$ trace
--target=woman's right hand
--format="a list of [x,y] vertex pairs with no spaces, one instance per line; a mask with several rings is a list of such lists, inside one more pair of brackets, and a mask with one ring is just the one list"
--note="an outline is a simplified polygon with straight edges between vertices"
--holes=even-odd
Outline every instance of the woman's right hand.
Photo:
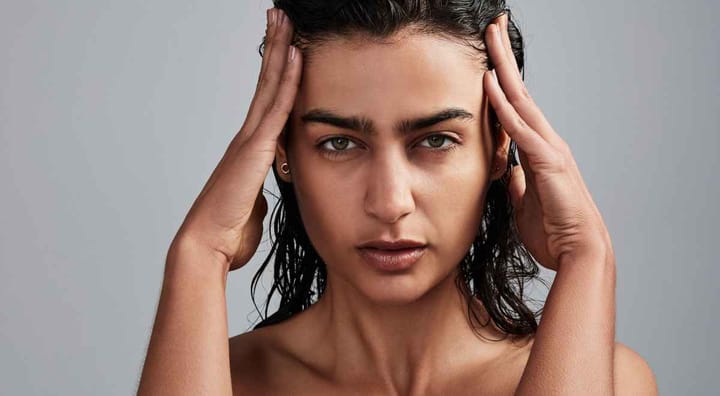
[[[302,61],[300,51],[289,45],[293,34],[293,25],[280,9],[273,8],[268,11],[268,20],[262,64],[255,93],[243,126],[231,142],[224,155],[192,206],[170,247],[170,254],[186,242],[219,254],[218,256],[229,271],[242,267],[253,255],[261,239],[263,228],[263,219],[267,212],[267,202],[262,192],[263,183],[274,160],[279,135],[291,112],[301,77]],[[294,48],[294,59],[290,61],[290,48]]]

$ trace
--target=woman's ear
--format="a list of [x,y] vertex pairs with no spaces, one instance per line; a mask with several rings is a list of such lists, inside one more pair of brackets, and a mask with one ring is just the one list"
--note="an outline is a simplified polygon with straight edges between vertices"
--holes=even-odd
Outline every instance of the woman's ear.
[[275,160],[275,165],[277,169],[277,172],[281,179],[287,183],[291,183],[291,170],[289,166],[287,154],[287,141],[286,130],[283,130],[278,137],[276,149]]
[[491,165],[491,172],[490,177],[492,181],[498,180],[503,176],[507,169],[508,159],[509,161],[508,153],[511,139],[502,126],[500,126],[496,142],[497,144]]

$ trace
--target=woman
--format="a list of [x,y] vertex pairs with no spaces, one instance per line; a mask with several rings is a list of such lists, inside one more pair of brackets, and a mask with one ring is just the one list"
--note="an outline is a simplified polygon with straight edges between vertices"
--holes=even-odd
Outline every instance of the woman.
[[[524,88],[522,39],[503,1],[315,1],[277,1],[269,11],[265,48],[257,89],[245,122],[189,212],[168,251],[163,290],[139,389],[140,394],[529,394],[655,394],[656,388],[650,367],[635,352],[614,342],[615,261],[610,237],[565,142],[553,130]],[[275,285],[283,297],[279,309],[250,332],[228,339],[225,288],[227,273],[245,265],[257,249],[267,208],[261,186],[271,167],[283,193],[275,225]],[[523,283],[538,274],[534,260],[557,273],[539,322],[523,300]],[[517,144],[520,163],[514,166],[513,144]]]

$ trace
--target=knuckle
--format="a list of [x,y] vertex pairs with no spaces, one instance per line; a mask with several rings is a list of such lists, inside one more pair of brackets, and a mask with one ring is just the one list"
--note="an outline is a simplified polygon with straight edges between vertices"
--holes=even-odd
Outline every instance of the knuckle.
[[513,107],[517,108],[524,104],[524,98],[516,96],[513,97],[508,99],[510,103]]
[[559,145],[560,150],[563,154],[564,155],[569,157],[572,156],[571,149],[567,142],[561,139],[560,138]]
[[272,87],[273,85],[278,79],[277,73],[269,70],[265,72],[265,73],[260,80],[261,81],[257,84],[261,88],[268,87]]
[[573,162],[573,156],[570,147],[566,141],[559,137],[551,139],[550,143],[554,150],[558,155],[571,162]]
[[260,86],[266,86],[271,84],[278,79],[277,75],[278,74],[271,70],[266,70],[260,81]]
[[525,106],[534,103],[526,88],[523,86],[520,91],[519,95],[514,95],[510,100],[509,98],[510,103],[515,107]]
[[521,116],[517,114],[515,114],[513,118],[513,124],[517,129],[518,130],[523,130],[527,128],[528,127],[527,123],[523,120]]
[[563,173],[567,172],[570,168],[571,162],[567,156],[563,152],[559,151],[554,151],[549,161],[551,168],[558,173]]
[[290,114],[290,107],[287,103],[287,101],[282,98],[277,98],[273,103],[271,107],[271,112],[277,114],[283,115],[285,116]]
[[293,71],[288,69],[284,75],[281,84],[281,85],[286,87],[284,89],[292,91],[299,87],[299,80],[297,77],[297,73]]
[[293,79],[292,71],[290,67],[286,67],[283,74],[281,81],[281,84],[286,85],[291,84]]
[[532,98],[530,94],[525,85],[526,84],[521,84],[521,97],[526,100],[531,101],[532,101]]
[[276,30],[273,35],[271,39],[271,42],[275,44],[280,44],[283,42],[284,38],[284,34],[282,34]]

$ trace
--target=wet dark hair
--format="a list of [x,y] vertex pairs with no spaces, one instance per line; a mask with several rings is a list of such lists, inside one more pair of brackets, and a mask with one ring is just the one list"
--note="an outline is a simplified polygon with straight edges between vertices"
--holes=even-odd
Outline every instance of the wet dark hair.
[[[487,26],[498,16],[507,12],[511,46],[520,71],[524,69],[524,49],[522,36],[503,0],[275,0],[274,5],[286,13],[295,27],[293,42],[303,53],[306,62],[318,45],[333,39],[345,38],[359,34],[368,39],[384,39],[404,28],[412,28],[419,32],[444,36],[466,44],[478,55],[479,67],[494,68],[484,47],[484,33]],[[536,331],[542,308],[535,312],[526,304],[525,284],[534,279],[543,280],[537,277],[539,269],[537,263],[521,243],[513,218],[513,210],[507,188],[511,168],[516,162],[513,141],[507,168],[502,178],[491,182],[488,191],[481,225],[469,251],[460,263],[456,284],[468,301],[468,318],[476,331],[475,323],[486,326],[478,316],[476,299],[482,303],[494,325],[506,335],[528,336]],[[265,268],[274,256],[274,280],[267,296],[264,319],[254,329],[279,323],[304,310],[318,300],[325,290],[327,278],[326,265],[313,247],[302,222],[292,184],[281,180],[273,163],[272,171],[278,184],[280,195],[271,215],[271,250],[253,278],[251,285],[251,294],[256,310],[260,312],[255,301],[255,289]],[[276,291],[281,297],[277,311],[267,317],[271,298]],[[495,139],[500,128],[495,113],[490,109],[490,123]],[[264,48],[264,40],[259,49],[262,57]]]

